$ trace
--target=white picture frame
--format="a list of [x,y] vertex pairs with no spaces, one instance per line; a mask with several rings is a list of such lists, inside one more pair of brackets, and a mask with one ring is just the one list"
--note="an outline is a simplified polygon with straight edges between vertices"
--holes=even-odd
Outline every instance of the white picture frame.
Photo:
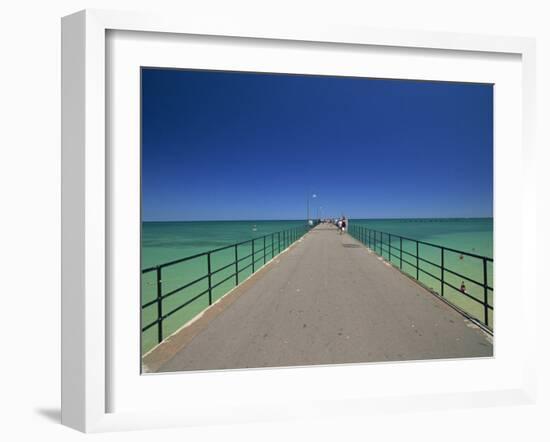
[[[481,58],[486,54],[513,54],[521,58],[521,153],[523,164],[520,174],[523,184],[521,192],[522,210],[521,219],[522,259],[535,252],[535,178],[530,172],[534,156],[535,41],[528,38],[350,28],[336,25],[304,25],[299,27],[282,24],[239,21],[220,23],[188,17],[171,17],[111,11],[87,10],[62,18],[62,350],[62,424],[87,432],[192,425],[207,423],[214,419],[199,409],[193,416],[178,410],[111,412],[108,398],[111,387],[109,372],[112,361],[108,337],[111,320],[108,297],[109,278],[107,260],[111,232],[107,227],[110,209],[106,122],[108,114],[106,72],[107,55],[106,34],[111,31],[133,31],[180,35],[212,36],[293,42],[334,43],[342,45],[410,48],[477,53]],[[322,402],[290,400],[285,406],[275,405],[257,412],[252,401],[238,404],[241,417],[220,414],[217,421],[236,422],[353,413],[368,413],[380,408],[389,411],[477,406],[505,403],[532,403],[535,394],[534,339],[536,323],[522,324],[521,337],[526,349],[521,356],[522,372],[521,381],[485,390],[481,389],[452,394],[444,391],[412,396],[389,393],[385,396],[349,398],[335,394]],[[524,305],[536,305],[535,277],[526,277],[532,270],[522,260],[521,288]]]

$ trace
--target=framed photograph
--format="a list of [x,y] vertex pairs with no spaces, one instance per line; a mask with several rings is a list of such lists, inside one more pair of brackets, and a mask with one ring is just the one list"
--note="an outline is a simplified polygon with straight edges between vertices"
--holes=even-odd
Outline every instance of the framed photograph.
[[[534,84],[534,43],[531,39],[304,25],[299,28],[263,23],[220,23],[106,11],[85,11],[63,18],[62,351],[62,422],[85,432],[279,419],[433,408],[455,408],[504,403],[528,403],[533,400],[536,287],[526,260],[536,247],[533,209],[534,178],[526,172],[533,157]],[[510,250],[511,237],[523,247]]]

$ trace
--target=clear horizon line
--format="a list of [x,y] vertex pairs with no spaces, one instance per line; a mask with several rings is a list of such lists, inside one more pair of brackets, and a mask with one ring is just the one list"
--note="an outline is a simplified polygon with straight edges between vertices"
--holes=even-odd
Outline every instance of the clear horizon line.
[[[289,218],[259,218],[257,219],[251,218],[249,219],[190,219],[186,220],[180,219],[152,220],[143,220],[140,222],[232,222],[255,221],[306,221],[306,218],[291,219]],[[348,219],[353,220],[408,220],[412,219],[416,220],[427,219],[490,219],[494,217],[492,216],[462,216],[440,217],[369,217],[348,217]],[[328,217],[320,219],[333,219],[332,217]],[[318,219],[313,217],[310,219]]]

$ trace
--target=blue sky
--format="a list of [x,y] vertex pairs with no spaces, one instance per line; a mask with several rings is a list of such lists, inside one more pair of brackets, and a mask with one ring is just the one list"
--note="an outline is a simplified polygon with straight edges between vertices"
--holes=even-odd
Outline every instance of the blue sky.
[[307,194],[317,194],[310,204],[312,217],[320,209],[323,216],[347,216],[351,218],[478,217],[493,216],[493,85],[338,77],[153,69],[142,69],[142,216],[145,221],[158,220],[305,219]]

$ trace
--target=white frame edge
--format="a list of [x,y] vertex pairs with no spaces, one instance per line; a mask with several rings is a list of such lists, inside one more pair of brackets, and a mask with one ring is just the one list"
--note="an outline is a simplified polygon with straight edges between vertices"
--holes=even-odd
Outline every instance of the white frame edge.
[[[88,432],[141,428],[180,426],[184,424],[179,416],[137,416],[106,413],[107,370],[106,315],[106,235],[105,90],[105,48],[106,30],[119,30],[192,34],[406,47],[519,54],[522,58],[523,92],[523,131],[524,183],[523,231],[536,232],[535,153],[535,40],[531,38],[490,36],[436,32],[369,29],[338,25],[322,26],[276,25],[270,23],[205,20],[197,17],[168,17],[149,14],[95,10],[85,10],[62,18],[62,365],[62,423],[77,430]],[[518,391],[484,392],[476,393],[476,401],[487,406],[503,403],[532,403],[535,399],[536,385],[535,364],[527,364],[524,388]],[[452,400],[439,397],[439,407],[458,408],[472,406],[472,397],[453,396]],[[376,407],[369,403],[356,404],[357,413],[381,408],[399,411],[400,405],[390,400],[378,400]],[[523,241],[524,252],[531,257],[535,246],[533,242]],[[535,324],[526,324],[529,336],[535,341]],[[420,398],[420,407],[426,408],[431,398]],[[536,293],[536,279],[528,282],[532,293]],[[536,358],[532,344],[531,362]]]
[[105,27],[85,10],[62,19],[62,24],[62,365],[62,423],[82,431],[90,431],[105,415],[106,370],[105,311],[105,89]]

